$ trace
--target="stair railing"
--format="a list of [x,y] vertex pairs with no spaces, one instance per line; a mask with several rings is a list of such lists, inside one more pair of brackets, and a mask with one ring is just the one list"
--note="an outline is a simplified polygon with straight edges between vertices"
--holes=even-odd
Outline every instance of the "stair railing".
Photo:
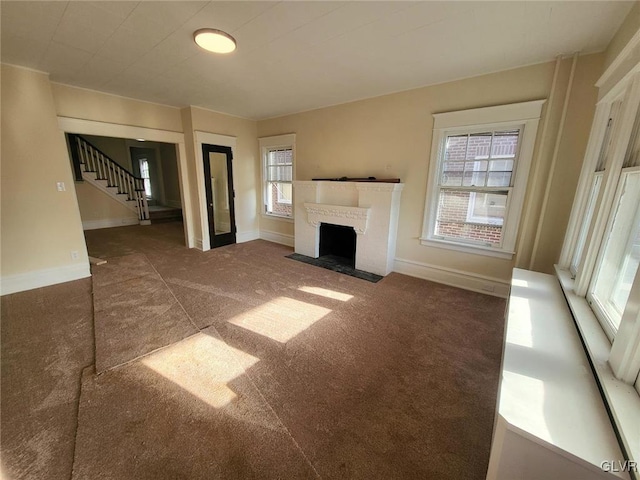
[[137,177],[117,163],[79,135],[69,134],[70,144],[76,179],[84,172],[92,172],[96,174],[96,179],[107,181],[107,187],[117,188],[117,194],[126,194],[129,201],[135,201],[139,219],[141,221],[149,220],[149,212],[143,178]]

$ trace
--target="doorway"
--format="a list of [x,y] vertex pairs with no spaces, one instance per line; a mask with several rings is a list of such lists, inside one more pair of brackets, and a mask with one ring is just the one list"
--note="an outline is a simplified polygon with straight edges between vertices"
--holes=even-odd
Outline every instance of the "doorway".
[[210,249],[236,243],[236,234],[233,181],[232,162],[233,157],[231,147],[217,145],[203,144],[204,179],[205,183],[210,244]]

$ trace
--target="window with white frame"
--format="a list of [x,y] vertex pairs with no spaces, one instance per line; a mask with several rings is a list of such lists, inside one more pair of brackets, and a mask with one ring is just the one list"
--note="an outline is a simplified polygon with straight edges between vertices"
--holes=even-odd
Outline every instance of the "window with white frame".
[[[626,76],[618,85],[610,90],[598,103],[576,196],[559,264],[559,272],[569,269],[575,279],[562,286],[586,306],[574,309],[574,315],[583,335],[589,351],[601,356],[593,361],[624,446],[633,461],[640,460],[640,444],[637,440],[638,412],[629,409],[629,405],[639,404],[635,391],[640,392],[640,249],[640,74]],[[609,342],[604,346],[599,339],[598,332],[591,327],[592,322],[600,324]],[[626,389],[624,383],[635,386],[635,390]]]
[[611,149],[612,133],[622,100],[617,100],[611,106],[597,163],[591,179],[586,207],[578,235],[570,266],[571,273],[575,276],[581,262],[588,233],[592,223],[594,213],[597,203],[606,163],[611,154]]
[[145,192],[147,199],[152,199],[152,190],[150,177],[149,164],[147,159],[139,159],[139,166],[141,178],[143,179]]
[[[625,156],[618,175],[610,175],[611,181],[618,176],[618,181],[607,224],[592,280],[587,294],[587,298],[610,339],[614,338],[618,330],[634,279],[638,270],[640,259],[640,118],[636,116],[636,121],[629,140]],[[609,139],[605,137],[604,143],[611,151]]]
[[514,252],[518,226],[535,139],[543,101],[529,102],[438,114],[434,114],[434,127],[431,156],[431,164],[421,244],[457,249],[470,252],[510,258]]
[[262,161],[263,196],[264,202],[264,214],[276,217],[293,218],[293,206],[292,202],[293,192],[292,184],[294,176],[295,138],[293,134],[270,137],[266,137],[259,139]]

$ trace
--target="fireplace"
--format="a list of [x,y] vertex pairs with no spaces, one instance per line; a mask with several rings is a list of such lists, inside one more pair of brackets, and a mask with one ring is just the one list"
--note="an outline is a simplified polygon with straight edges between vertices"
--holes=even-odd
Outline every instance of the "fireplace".
[[353,227],[325,223],[321,223],[320,227],[319,248],[319,258],[331,257],[331,260],[339,264],[355,268],[356,240],[356,233]]
[[393,271],[401,192],[404,185],[400,183],[385,183],[313,181],[294,181],[295,235],[295,252],[308,257],[317,258],[321,256],[321,225],[327,224],[352,230],[355,237],[355,269],[384,276]]

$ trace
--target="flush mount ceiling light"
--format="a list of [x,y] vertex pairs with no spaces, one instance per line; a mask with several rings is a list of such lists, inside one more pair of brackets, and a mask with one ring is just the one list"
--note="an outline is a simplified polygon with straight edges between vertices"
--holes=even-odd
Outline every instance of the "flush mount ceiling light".
[[228,53],[233,52],[236,48],[236,41],[232,36],[220,30],[208,28],[200,29],[194,32],[194,42],[202,48],[208,51],[216,53]]

